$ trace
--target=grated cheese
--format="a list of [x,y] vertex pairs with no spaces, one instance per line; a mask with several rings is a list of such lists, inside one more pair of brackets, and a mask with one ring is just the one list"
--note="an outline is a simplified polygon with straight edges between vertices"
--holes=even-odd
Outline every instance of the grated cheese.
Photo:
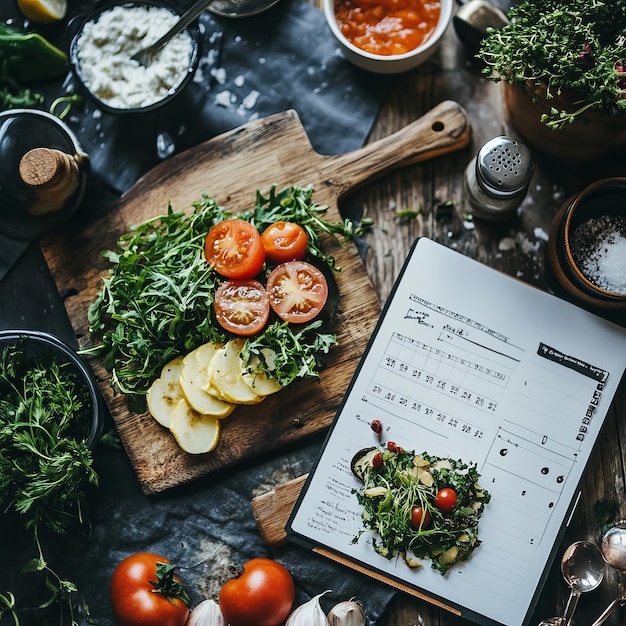
[[76,58],[78,71],[87,88],[102,102],[115,109],[142,108],[164,99],[180,85],[188,73],[194,45],[191,37],[186,31],[177,35],[155,55],[153,60],[146,68],[130,58],[133,54],[155,41],[177,21],[178,15],[162,7],[116,6],[100,14],[96,20],[86,23],[77,44]]

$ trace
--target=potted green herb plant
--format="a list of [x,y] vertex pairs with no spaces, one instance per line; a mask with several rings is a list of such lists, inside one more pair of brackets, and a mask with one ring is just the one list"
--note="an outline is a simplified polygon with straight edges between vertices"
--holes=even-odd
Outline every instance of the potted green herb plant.
[[523,0],[508,12],[510,23],[498,30],[492,30],[483,41],[478,56],[485,63],[484,72],[489,79],[504,83],[504,100],[513,126],[530,144],[549,155],[567,160],[590,160],[626,146],[626,0]]

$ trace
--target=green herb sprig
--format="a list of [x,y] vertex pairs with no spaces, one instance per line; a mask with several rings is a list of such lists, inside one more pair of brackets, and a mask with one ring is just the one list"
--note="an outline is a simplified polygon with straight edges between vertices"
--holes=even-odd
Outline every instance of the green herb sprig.
[[483,41],[478,56],[486,65],[483,71],[490,79],[520,86],[536,101],[539,91],[545,89],[545,98],[549,101],[567,92],[576,94],[578,102],[572,111],[553,106],[541,119],[549,128],[558,129],[579,119],[583,120],[587,111],[598,110],[615,116],[626,112],[626,0],[572,0],[565,3],[560,0],[523,0],[509,11],[510,24],[491,32]]
[[[334,258],[321,250],[320,237],[326,235],[339,241],[355,236],[352,222],[331,223],[324,216],[328,208],[312,201],[313,186],[286,188],[278,192],[273,186],[266,198],[257,191],[255,207],[235,215],[227,211],[207,195],[194,204],[192,213],[177,212],[169,205],[167,213],[136,226],[118,240],[118,249],[102,252],[112,266],[95,301],[91,305],[88,314],[91,332],[100,337],[100,343],[82,352],[102,357],[106,369],[111,372],[113,389],[136,398],[143,396],[164,365],[176,356],[183,355],[206,342],[225,342],[229,337],[215,321],[212,303],[220,278],[204,259],[204,240],[209,229],[218,222],[233,217],[249,220],[261,231],[270,224],[280,220],[295,222],[305,228],[309,237],[309,253],[338,272]],[[296,331],[277,322],[269,326],[262,335],[249,340],[244,355],[260,354],[263,347],[275,350],[279,356],[277,370],[260,358],[262,370],[287,385],[294,377],[317,376],[323,355],[336,340],[334,336],[319,332],[316,324]]]

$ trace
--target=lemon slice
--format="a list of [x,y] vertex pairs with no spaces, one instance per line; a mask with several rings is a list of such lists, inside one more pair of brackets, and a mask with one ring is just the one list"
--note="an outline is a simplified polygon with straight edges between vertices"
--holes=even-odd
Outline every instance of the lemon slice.
[[42,23],[49,23],[58,21],[64,18],[67,12],[67,0],[18,0],[18,7],[27,18],[35,22]]

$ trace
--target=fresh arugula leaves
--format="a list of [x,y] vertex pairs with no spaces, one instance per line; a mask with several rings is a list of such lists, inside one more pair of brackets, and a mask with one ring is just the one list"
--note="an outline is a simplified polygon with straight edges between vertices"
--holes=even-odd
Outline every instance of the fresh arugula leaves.
[[[333,224],[324,218],[328,208],[312,201],[313,186],[297,187],[292,186],[278,191],[273,186],[266,197],[257,191],[255,208],[236,215],[228,212],[207,195],[194,204],[192,213],[177,212],[169,205],[167,213],[140,224],[119,239],[117,249],[102,253],[113,264],[96,299],[89,308],[88,317],[91,332],[100,337],[100,343],[82,352],[102,357],[106,369],[111,372],[113,389],[128,395],[143,396],[164,365],[176,356],[184,355],[205,342],[225,342],[229,337],[215,321],[213,309],[214,293],[221,279],[204,259],[204,240],[209,229],[218,222],[233,217],[249,220],[261,232],[272,223],[282,220],[300,224],[309,236],[309,254],[335,271],[339,271],[334,258],[322,252],[321,237],[327,236],[336,241],[351,239],[356,233],[350,220]],[[252,355],[260,356],[262,370],[285,385],[298,377],[318,376],[323,356],[336,341],[335,336],[320,332],[320,322],[295,330],[285,324],[274,322],[260,335],[249,340],[244,350],[244,365]],[[262,348],[274,350],[278,356],[275,364],[268,364],[263,357]]]

